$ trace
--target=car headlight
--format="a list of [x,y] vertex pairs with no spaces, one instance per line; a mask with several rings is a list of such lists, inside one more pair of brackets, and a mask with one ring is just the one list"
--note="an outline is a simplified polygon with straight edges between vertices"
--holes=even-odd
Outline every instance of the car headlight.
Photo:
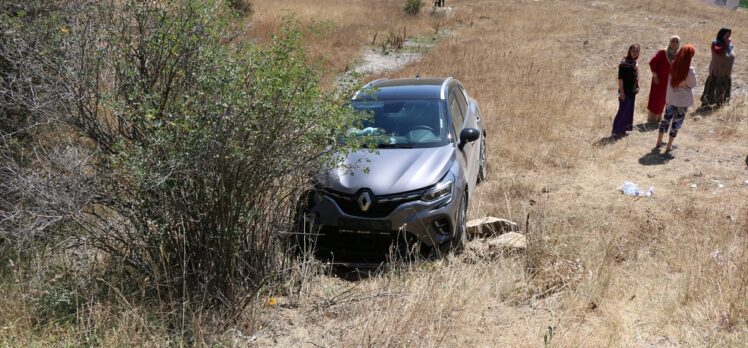
[[435,185],[424,193],[421,198],[424,201],[430,202],[442,199],[446,197],[451,197],[453,184],[454,180],[454,177],[451,172],[446,175]]

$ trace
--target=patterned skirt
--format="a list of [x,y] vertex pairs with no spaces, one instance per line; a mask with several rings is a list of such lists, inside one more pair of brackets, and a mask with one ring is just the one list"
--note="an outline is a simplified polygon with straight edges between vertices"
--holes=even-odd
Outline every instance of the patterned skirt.
[[731,76],[720,77],[709,75],[706,81],[703,94],[702,93],[701,101],[703,105],[720,105],[728,103],[730,99],[731,85]]

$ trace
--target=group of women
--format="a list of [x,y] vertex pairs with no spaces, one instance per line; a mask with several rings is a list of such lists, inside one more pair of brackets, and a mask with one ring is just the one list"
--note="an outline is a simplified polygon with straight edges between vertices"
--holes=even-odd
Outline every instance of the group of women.
[[[693,45],[680,46],[680,38],[674,35],[666,48],[657,51],[649,63],[652,74],[652,79],[648,104],[648,122],[659,123],[659,131],[656,147],[662,147],[664,133],[670,133],[666,151],[670,153],[675,138],[684,121],[687,108],[694,104],[692,90],[696,85],[696,74],[691,62],[696,50]],[[729,102],[731,86],[731,76],[735,56],[731,38],[732,31],[728,28],[721,28],[711,46],[711,59],[708,76],[701,99],[701,108],[708,109],[721,106]],[[613,123],[613,136],[620,137],[633,129],[633,118],[636,95],[639,90],[639,67],[637,61],[641,50],[637,43],[629,47],[627,55],[620,63],[618,69],[618,86],[619,108]]]

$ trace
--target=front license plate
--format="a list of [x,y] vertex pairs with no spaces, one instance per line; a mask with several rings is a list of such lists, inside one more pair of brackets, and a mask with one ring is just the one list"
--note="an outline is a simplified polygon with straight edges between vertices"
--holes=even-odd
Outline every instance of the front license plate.
[[384,235],[390,235],[390,232],[386,231],[382,231],[362,230],[342,229],[339,229],[339,232],[342,233],[358,234],[367,235],[375,235],[379,236]]
[[339,220],[338,226],[341,230],[349,230],[358,231],[362,230],[375,231],[391,231],[391,223],[388,221],[366,220],[352,219],[346,219],[344,218]]

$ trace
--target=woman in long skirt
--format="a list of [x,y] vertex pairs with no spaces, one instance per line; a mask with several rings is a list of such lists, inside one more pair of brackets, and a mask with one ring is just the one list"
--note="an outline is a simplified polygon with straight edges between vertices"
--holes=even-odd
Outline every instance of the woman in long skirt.
[[680,45],[680,38],[677,36],[671,36],[669,44],[666,48],[658,50],[656,54],[650,59],[649,64],[652,74],[652,80],[647,108],[648,112],[647,122],[658,122],[661,120],[663,111],[665,106],[665,102],[667,87],[667,82],[669,77],[671,66]]
[[635,98],[639,90],[638,78],[639,74],[637,61],[640,51],[640,45],[634,44],[629,47],[626,57],[620,63],[618,69],[618,86],[619,108],[613,123],[612,135],[618,137],[625,136],[627,131],[633,130],[633,121]]
[[701,98],[702,108],[718,107],[729,102],[731,91],[731,77],[735,56],[734,49],[731,40],[731,29],[727,28],[722,28],[718,33],[716,39],[712,42],[711,49],[711,61],[709,67],[709,75],[706,81],[703,94]]

